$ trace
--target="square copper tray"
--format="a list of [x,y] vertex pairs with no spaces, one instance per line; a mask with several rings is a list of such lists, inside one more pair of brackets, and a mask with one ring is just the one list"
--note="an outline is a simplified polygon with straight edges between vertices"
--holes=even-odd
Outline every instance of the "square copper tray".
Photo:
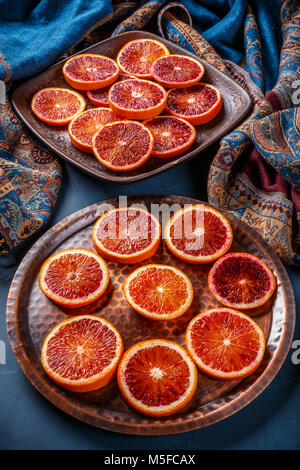
[[198,155],[233,128],[248,112],[251,106],[251,100],[246,91],[242,88],[229,77],[202,60],[178,46],[166,40],[148,32],[128,32],[115,37],[105,40],[82,51],[102,54],[115,59],[118,52],[125,43],[134,39],[145,38],[154,38],[159,40],[167,46],[171,53],[183,54],[196,58],[204,65],[206,70],[203,81],[213,84],[219,88],[223,99],[223,108],[219,115],[211,122],[205,125],[197,126],[197,135],[193,146],[183,154],[170,160],[151,158],[143,165],[136,170],[123,174],[111,171],[103,167],[94,157],[79,150],[72,144],[66,128],[59,128],[46,125],[37,119],[31,111],[30,106],[31,99],[34,93],[45,87],[53,86],[70,88],[63,79],[62,68],[64,60],[54,65],[50,68],[25,82],[15,89],[12,95],[12,105],[17,115],[41,141],[62,158],[87,173],[99,179],[115,183],[128,183],[138,181],[159,173],[173,167]]

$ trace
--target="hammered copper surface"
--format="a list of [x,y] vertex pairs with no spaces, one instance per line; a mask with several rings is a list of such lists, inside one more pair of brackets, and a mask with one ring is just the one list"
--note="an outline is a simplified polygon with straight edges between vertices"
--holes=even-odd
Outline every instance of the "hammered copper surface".
[[[62,66],[65,61],[61,61],[42,73],[25,82],[15,89],[12,95],[12,104],[19,117],[30,129],[36,135],[50,148],[65,160],[91,175],[104,180],[119,183],[127,183],[140,180],[165,170],[194,157],[224,135],[240,121],[250,109],[251,101],[247,93],[229,77],[184,49],[162,38],[147,32],[132,31],[116,37],[105,40],[82,51],[86,51],[103,54],[114,59],[122,46],[131,40],[141,38],[154,38],[164,43],[172,53],[183,54],[196,58],[204,65],[206,71],[202,81],[210,83],[216,86],[220,89],[223,99],[223,109],[215,119],[206,125],[198,126],[196,139],[192,147],[182,155],[169,159],[150,158],[145,164],[133,171],[122,174],[107,169],[98,162],[95,157],[79,150],[72,144],[67,131],[67,127],[61,128],[46,125],[35,117],[31,110],[30,105],[33,94],[42,88],[52,86],[71,88],[64,80],[62,73]],[[88,108],[92,106],[87,99]]]
[[[227,214],[232,224],[234,235],[233,251],[247,251],[260,257],[270,266],[277,279],[278,287],[273,306],[265,313],[255,318],[263,329],[268,340],[266,353],[262,364],[252,376],[240,382],[227,382],[214,380],[199,373],[198,388],[193,400],[181,411],[168,418],[152,418],[144,416],[130,408],[121,397],[115,380],[102,390],[82,394],[69,392],[55,385],[43,371],[40,361],[40,352],[43,340],[50,330],[67,316],[66,312],[43,295],[38,286],[38,273],[43,260],[54,252],[64,249],[79,247],[94,250],[92,243],[92,230],[93,224],[102,211],[109,208],[106,204],[118,205],[117,199],[111,200],[90,206],[71,215],[49,230],[31,249],[24,258],[12,282],[7,305],[7,326],[12,348],[19,364],[30,381],[47,399],[69,414],[92,425],[118,432],[147,435],[177,433],[196,429],[216,422],[234,413],[254,399],[272,380],[280,368],[288,352],[293,335],[295,318],[295,310],[293,292],[287,275],[280,261],[263,240],[254,233],[249,227]],[[184,263],[172,256],[162,241],[157,253],[145,262],[129,266],[108,262],[111,281],[109,292],[99,305],[94,305],[93,310],[111,322],[120,331],[126,349],[136,342],[150,338],[166,338],[184,345],[184,334],[188,321],[199,312],[219,305],[210,293],[206,283],[209,266],[203,267]],[[122,291],[122,285],[126,276],[138,266],[150,262],[174,265],[184,271],[191,278],[195,292],[195,298],[191,308],[185,315],[172,321],[155,322],[141,317],[128,306]],[[180,205],[198,201],[176,196],[129,196],[129,204],[144,203],[149,210],[153,204]]]

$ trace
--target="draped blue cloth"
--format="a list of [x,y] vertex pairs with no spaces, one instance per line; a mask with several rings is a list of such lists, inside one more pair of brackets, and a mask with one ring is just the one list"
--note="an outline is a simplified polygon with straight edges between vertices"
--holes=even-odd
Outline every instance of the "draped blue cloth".
[[[246,0],[217,0],[213,1],[209,0],[203,0],[200,2],[193,0],[183,0],[181,3],[187,7],[193,19],[193,25],[197,30],[216,50],[220,56],[224,59],[230,60],[240,65],[242,64],[245,56],[245,49],[243,37],[243,33],[248,24],[244,25],[249,5],[250,4],[257,20],[258,32],[257,36],[260,37],[262,58],[262,64],[258,63],[258,67],[262,68],[266,89],[269,90],[274,86],[278,75],[279,61],[282,40],[281,35],[280,6],[280,0],[253,0],[249,2]],[[245,68],[249,70],[248,63]]]
[[31,76],[48,67],[85,35],[99,21],[112,16],[113,10],[110,0],[45,0],[41,1],[31,0],[0,0],[0,52],[7,65],[0,63],[0,80],[4,80],[10,73],[13,80]]

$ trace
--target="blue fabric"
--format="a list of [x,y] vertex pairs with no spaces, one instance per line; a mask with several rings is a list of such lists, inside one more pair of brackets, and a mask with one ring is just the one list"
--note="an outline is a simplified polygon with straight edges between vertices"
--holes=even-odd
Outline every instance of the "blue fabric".
[[[4,80],[10,72],[12,80],[28,77],[37,73],[51,65],[68,49],[81,39],[90,28],[96,25],[98,21],[113,13],[110,0],[44,0],[40,1],[28,0],[0,0],[0,55],[0,80]],[[3,64],[4,60],[7,65]]]
[[245,0],[201,0],[201,2],[194,0],[184,0],[180,3],[187,7],[193,19],[193,26],[215,49],[222,58],[241,64],[245,55],[244,39],[240,32],[244,29],[244,24],[249,3],[252,8],[258,23],[259,33],[262,49],[263,69],[266,91],[272,89],[276,82],[278,73],[281,44],[280,0],[253,0],[249,2]]

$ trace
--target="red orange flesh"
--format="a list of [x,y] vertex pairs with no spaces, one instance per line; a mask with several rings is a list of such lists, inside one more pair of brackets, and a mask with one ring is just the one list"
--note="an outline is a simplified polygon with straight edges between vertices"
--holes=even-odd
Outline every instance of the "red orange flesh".
[[31,107],[32,111],[39,119],[47,124],[55,126],[63,126],[67,124],[85,109],[86,103],[82,95],[70,89],[53,87],[49,87],[40,90],[36,93],[34,95],[31,102]]
[[211,263],[228,251],[231,245],[233,238],[232,230],[229,222],[220,212],[213,208],[204,204],[196,204],[187,206],[176,212],[166,224],[164,235],[165,241],[170,251],[178,258],[190,263]]
[[63,67],[63,74],[66,81],[74,88],[80,90],[93,90],[106,87],[110,85],[117,80],[119,73],[119,69],[115,61],[105,56],[98,54],[87,53],[85,54],[80,54],[72,57],[66,61]]
[[198,315],[192,319],[187,328],[186,335],[186,342],[189,352],[199,369],[206,374],[218,379],[227,380],[240,379],[253,373],[259,366],[263,358],[265,350],[265,339],[264,334],[259,325],[246,315],[233,309],[223,308],[209,310]]
[[192,398],[196,390],[197,384],[197,371],[193,362],[183,348],[177,344],[173,342],[160,339],[155,339],[138,343],[131,347],[124,355],[119,364],[117,376],[120,391],[125,400],[134,408],[140,412],[152,416],[165,416],[173,414],[184,407]]
[[164,57],[162,57],[155,61],[150,72],[155,80],[162,85],[168,88],[184,88],[189,87],[199,82],[204,74],[205,70],[202,64],[197,60],[187,56],[181,55],[171,55]]
[[92,108],[82,113],[75,118],[71,121],[68,127],[68,132],[73,144],[78,148],[83,151],[89,153],[93,153],[92,146],[92,138],[96,131],[108,123],[118,121],[120,120],[120,117],[107,108]]
[[[87,91],[87,96],[90,101],[90,102],[99,107],[109,107],[108,94],[111,87],[111,85],[108,86],[100,89]],[[135,77],[122,73],[120,73],[118,77],[117,82],[135,78]]]
[[124,172],[134,170],[147,161],[151,154],[153,147],[153,137],[147,127],[136,121],[129,121],[126,120],[107,124],[97,131],[92,138],[92,147],[95,157],[99,160],[102,165],[111,170],[119,172]]
[[166,108],[166,113],[185,119],[193,125],[199,125],[207,123],[216,117],[219,113],[222,107],[222,98],[219,90],[215,87],[206,83],[199,83],[190,87],[181,89],[173,89],[169,90],[167,99]]
[[123,288],[126,299],[133,309],[142,315],[153,320],[167,320],[176,318],[184,314],[189,308],[193,300],[193,287],[191,282],[187,276],[181,271],[175,267],[157,264],[150,264],[136,269],[135,271],[128,276],[124,284]]
[[229,253],[221,258],[215,263],[210,272],[208,278],[209,288],[218,301],[229,307],[240,309],[250,309],[259,307],[267,303],[275,291],[276,285],[276,280],[274,275],[266,263],[261,260],[257,257],[248,253]]
[[89,250],[79,248],[64,250],[56,253],[48,258],[42,265],[39,275],[39,285],[43,293],[56,303],[65,307],[80,307],[92,303],[103,295],[109,283],[109,275],[107,266],[103,259],[95,253]]
[[165,45],[158,41],[151,39],[137,39],[129,42],[122,47],[117,57],[117,62],[121,70],[125,73],[141,78],[151,78],[151,68],[154,62],[159,58],[168,55],[169,51]]
[[125,118],[140,120],[149,119],[155,117],[161,113],[165,106],[167,98],[166,90],[158,84],[147,80],[141,80],[132,79],[115,83],[111,88],[109,92],[108,98],[111,109],[117,114]]
[[132,206],[127,208],[118,208],[107,212],[100,217],[94,226],[93,233],[93,242],[97,250],[103,257],[117,262],[129,264],[136,263],[147,259],[153,255],[157,249],[160,241],[161,231],[159,221],[149,212],[143,209]]
[[196,137],[196,131],[194,127],[185,120],[171,116],[158,116],[155,118],[144,121],[144,125],[149,129],[154,138],[154,146],[151,155],[158,158],[170,158],[184,153],[193,143]]
[[103,387],[109,383],[115,375],[118,364],[123,352],[123,344],[119,332],[108,321],[96,316],[88,315],[83,315],[68,319],[58,324],[48,335],[43,344],[41,352],[41,359],[42,365],[46,372],[53,381],[65,389],[75,392],[86,392],[96,390]]

